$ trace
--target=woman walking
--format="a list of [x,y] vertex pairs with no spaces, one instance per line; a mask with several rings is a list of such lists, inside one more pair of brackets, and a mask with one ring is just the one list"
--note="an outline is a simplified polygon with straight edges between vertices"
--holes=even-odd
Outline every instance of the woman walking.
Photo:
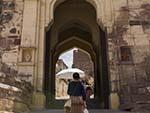
[[79,73],[74,73],[73,76],[73,81],[70,82],[68,86],[68,91],[66,92],[70,95],[71,103],[71,113],[84,113],[85,102],[86,98],[86,94],[85,89],[81,81],[80,82],[80,78]]

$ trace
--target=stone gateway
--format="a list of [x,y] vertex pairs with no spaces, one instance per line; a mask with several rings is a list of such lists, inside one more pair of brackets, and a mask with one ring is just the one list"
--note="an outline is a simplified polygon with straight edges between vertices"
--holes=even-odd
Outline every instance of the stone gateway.
[[0,3],[0,110],[21,112],[31,110],[29,109],[59,108],[63,107],[64,101],[55,100],[55,66],[60,54],[74,47],[80,48],[90,54],[93,64],[94,80],[94,97],[95,109],[113,109],[136,110],[142,109],[149,110],[150,106],[150,0],[1,0]]

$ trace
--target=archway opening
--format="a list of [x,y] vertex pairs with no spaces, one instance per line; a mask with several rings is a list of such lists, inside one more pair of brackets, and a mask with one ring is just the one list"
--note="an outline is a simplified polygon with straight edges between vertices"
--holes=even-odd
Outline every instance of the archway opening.
[[94,86],[93,90],[94,94],[94,99],[92,103],[94,104],[94,105],[93,109],[108,108],[109,102],[108,95],[109,97],[109,88],[108,73],[106,47],[106,41],[105,32],[101,30],[99,26],[96,21],[96,12],[93,6],[85,1],[86,0],[67,0],[55,8],[54,17],[54,22],[46,34],[45,65],[45,84],[44,88],[47,100],[47,107],[50,108],[62,108],[64,103],[64,100],[59,101],[55,98],[56,96],[56,82],[55,84],[56,78],[55,76],[56,72],[56,64],[61,53],[71,48],[76,47],[80,48],[89,53],[93,62],[94,72]]
[[83,50],[79,48],[75,47],[68,50],[59,55],[59,57],[56,63],[55,73],[55,90],[56,88],[55,95],[55,99],[60,100],[70,99],[67,93],[67,89],[69,81],[73,80],[72,79],[72,75],[74,71],[71,69],[74,69],[81,74],[81,80],[83,83],[85,87],[85,88],[90,87],[91,89],[90,99],[93,99],[94,97],[94,91],[93,93],[94,85],[94,65],[92,60],[90,54]]

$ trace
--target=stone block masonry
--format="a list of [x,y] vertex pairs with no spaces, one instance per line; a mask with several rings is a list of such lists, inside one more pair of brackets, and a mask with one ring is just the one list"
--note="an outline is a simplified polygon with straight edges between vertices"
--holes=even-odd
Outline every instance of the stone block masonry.
[[[42,106],[44,106],[45,99],[42,90],[43,86],[44,70],[44,45],[45,33],[48,27],[53,23],[54,19],[54,8],[61,2],[58,0],[0,0],[0,85],[0,110],[14,111],[15,110],[20,111],[18,112],[29,110],[31,104],[32,86],[40,92],[41,100],[43,99]],[[100,27],[104,29],[105,27],[107,30],[107,41],[108,51],[107,49],[110,80],[110,94],[117,96],[113,96],[110,100],[111,105],[112,109],[119,109],[139,111],[145,111],[149,110],[150,106],[150,37],[150,0],[86,0],[87,2],[92,4],[96,8],[97,21]],[[112,105],[117,103],[114,108]],[[40,102],[37,104],[40,106]],[[117,102],[114,100],[118,100]]]

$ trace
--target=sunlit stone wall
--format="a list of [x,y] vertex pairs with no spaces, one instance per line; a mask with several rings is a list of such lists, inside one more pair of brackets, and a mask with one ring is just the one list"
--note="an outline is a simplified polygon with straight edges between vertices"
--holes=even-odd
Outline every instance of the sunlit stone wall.
[[108,43],[109,51],[108,49],[109,56],[111,83],[111,89],[112,93],[113,93],[117,92],[119,96],[120,107],[123,109],[149,109],[150,104],[149,106],[150,98],[149,99],[150,91],[150,38],[150,1],[148,0],[113,0],[113,14],[114,22],[112,31],[108,34]]
[[28,106],[31,102],[32,87],[30,83],[22,80],[19,74],[18,73],[18,53],[20,46],[22,29],[23,13],[23,0],[1,0],[0,3],[0,111],[16,111],[18,112],[30,110],[28,108]]
[[[108,51],[108,60],[110,76],[110,94],[111,108],[134,109],[149,109],[150,97],[150,0],[86,0],[94,6],[97,11],[97,21],[99,25],[103,28],[107,27]],[[57,0],[1,0],[0,3],[0,80],[1,84],[4,81],[3,78],[7,79],[8,76],[21,82],[23,80],[32,84],[37,91],[42,91],[43,83],[43,72],[44,53],[43,44],[45,33],[45,29],[52,23],[53,19],[53,11],[54,5]],[[8,105],[12,106],[13,102],[6,99],[2,100],[2,95],[0,98],[0,106],[6,102],[6,106]],[[40,106],[41,102],[44,107],[44,96],[42,96],[43,101],[35,104],[37,104]],[[1,110],[5,107],[0,107]],[[8,109],[12,110],[10,106]],[[3,87],[2,90],[4,90],[4,86]],[[19,95],[18,93],[15,94]]]

